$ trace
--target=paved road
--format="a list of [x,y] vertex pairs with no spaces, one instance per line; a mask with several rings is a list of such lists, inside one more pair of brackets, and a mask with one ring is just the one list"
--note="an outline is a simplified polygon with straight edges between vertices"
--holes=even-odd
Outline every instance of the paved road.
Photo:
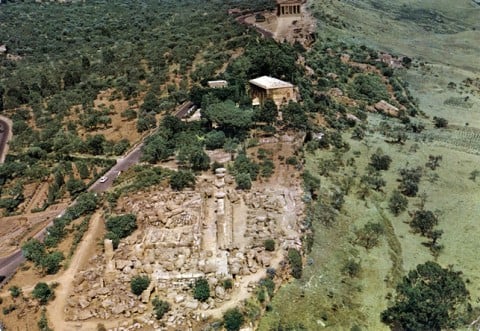
[[[93,192],[100,193],[104,192],[111,187],[115,178],[122,172],[139,162],[141,155],[141,149],[143,145],[143,141],[132,149],[125,157],[118,159],[116,165],[104,174],[108,179],[102,183],[98,180],[87,190]],[[0,260],[0,275],[6,276],[5,281],[0,282],[0,286],[10,278],[15,272],[19,265],[25,261],[20,249],[9,256]],[[193,103],[189,102],[186,102],[179,107],[173,115],[178,118],[182,118],[187,115],[189,110],[193,107]],[[45,235],[47,228],[54,223],[49,223],[46,227],[34,236],[34,238],[42,240]],[[64,210],[59,213],[60,217],[66,211]]]
[[0,118],[0,163],[4,163],[3,162],[5,158],[6,157],[5,152],[9,138],[11,128],[8,122],[2,118]]
[[[117,164],[108,171],[104,176],[108,176],[108,180],[101,184],[99,179],[87,190],[100,193],[105,191],[111,187],[115,178],[119,175],[119,173],[126,170],[133,165],[139,162],[141,155],[142,142],[133,149],[124,157],[117,160]],[[19,265],[25,261],[25,260],[20,249],[19,249],[7,257],[0,259],[0,275],[1,275],[6,277],[4,281],[0,281],[0,286],[10,278],[15,272]],[[34,238],[41,240],[44,238],[47,228],[54,223],[49,223],[46,227],[36,234]],[[62,210],[58,215],[61,216],[66,210]]]
[[105,182],[101,183],[99,179],[87,190],[99,193],[105,192],[107,190],[112,186],[114,180],[121,172],[125,171],[133,165],[137,164],[140,160],[141,154],[141,149],[144,143],[142,142],[129,152],[125,157],[118,159],[116,165],[103,175],[108,178]]

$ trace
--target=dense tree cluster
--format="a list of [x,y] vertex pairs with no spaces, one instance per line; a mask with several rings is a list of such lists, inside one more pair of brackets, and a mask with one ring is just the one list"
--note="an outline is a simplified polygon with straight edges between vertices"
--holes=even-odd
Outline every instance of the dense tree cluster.
[[395,299],[390,307],[381,313],[381,317],[383,322],[389,325],[394,329],[428,331],[434,330],[455,329],[456,327],[465,323],[467,315],[471,308],[468,302],[469,297],[469,293],[461,276],[461,273],[454,271],[450,268],[446,269],[434,262],[428,262],[418,265],[416,269],[409,272],[397,286]]
[[107,219],[105,224],[108,232],[105,236],[112,241],[114,248],[117,248],[120,241],[120,239],[124,238],[130,235],[137,227],[136,220],[136,216],[132,214],[124,214],[126,215],[111,216]]

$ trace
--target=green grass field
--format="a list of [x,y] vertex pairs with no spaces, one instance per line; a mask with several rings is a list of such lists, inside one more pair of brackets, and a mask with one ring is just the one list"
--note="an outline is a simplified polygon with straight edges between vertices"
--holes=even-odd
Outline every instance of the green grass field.
[[[402,55],[413,57],[416,61],[411,69],[401,74],[425,115],[421,120],[427,126],[421,134],[411,134],[404,145],[390,144],[378,130],[380,123],[388,120],[374,114],[368,117],[368,134],[362,142],[349,139],[350,133],[343,135],[351,147],[342,159],[354,158],[354,166],[345,166],[321,178],[322,192],[332,192],[341,179],[357,173],[356,180],[334,225],[329,227],[315,223],[315,242],[305,268],[304,277],[285,286],[277,293],[272,303],[273,308],[260,322],[259,330],[277,330],[279,325],[296,330],[355,330],[355,325],[363,330],[388,330],[387,326],[381,323],[379,315],[387,306],[389,293],[393,294],[395,285],[407,271],[426,261],[436,259],[425,244],[428,239],[413,233],[408,223],[411,218],[408,213],[419,209],[424,196],[424,208],[435,212],[439,217],[438,229],[444,230],[439,243],[445,246],[435,261],[445,267],[450,265],[464,273],[473,306],[477,306],[480,301],[480,269],[475,256],[480,249],[478,216],[480,211],[480,178],[473,180],[469,178],[472,172],[480,169],[480,86],[464,80],[480,78],[480,46],[478,36],[480,7],[468,0],[456,1],[366,1],[345,2],[333,1],[311,1],[309,6],[319,20],[319,35],[338,38],[348,43],[361,44]],[[399,169],[417,166],[424,168],[417,197],[409,198],[408,210],[396,218],[388,209],[388,198],[392,190],[398,187]],[[392,158],[390,169],[382,174],[386,184],[382,192],[374,192],[363,201],[358,195],[358,182],[377,147]],[[379,222],[385,229],[378,246],[368,250],[355,244],[355,231],[368,222]],[[307,169],[318,174],[320,160],[333,158],[332,151],[317,151],[315,155],[307,154]],[[360,262],[361,270],[357,277],[350,277],[341,271],[349,259]],[[434,171],[425,167],[429,155],[442,155],[440,166]],[[431,123],[434,116],[446,118],[450,125],[445,129],[435,129]]]

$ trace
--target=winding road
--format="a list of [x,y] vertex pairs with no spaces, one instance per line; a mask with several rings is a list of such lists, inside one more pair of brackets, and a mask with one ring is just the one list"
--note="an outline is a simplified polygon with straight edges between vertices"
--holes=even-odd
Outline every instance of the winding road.
[[8,150],[8,142],[11,138],[12,134],[12,124],[11,120],[5,117],[1,116],[0,117],[0,164],[3,163],[6,157]]
[[[109,189],[112,185],[115,178],[119,176],[121,172],[125,171],[140,161],[141,155],[141,150],[144,144],[145,137],[141,142],[128,152],[124,157],[117,159],[116,165],[115,165],[103,175],[108,178],[106,181],[102,182],[98,180],[87,189],[91,192],[102,193]],[[10,255],[4,258],[0,259],[0,276],[6,277],[2,280],[0,280],[0,287],[12,277],[17,269],[25,260],[20,249],[18,249]],[[174,114],[175,117],[182,118],[186,116],[190,107],[192,107],[191,103],[186,102],[177,108]],[[54,223],[49,223],[46,227],[37,233],[34,238],[42,240],[45,235],[47,228]],[[5,123],[6,127],[10,128],[9,123],[0,116],[0,125]],[[64,208],[57,216],[61,216],[65,212]],[[0,138],[9,136],[0,134]],[[0,145],[0,153],[2,150],[2,145]],[[9,140],[6,137],[5,142]],[[71,205],[75,204],[74,200]]]

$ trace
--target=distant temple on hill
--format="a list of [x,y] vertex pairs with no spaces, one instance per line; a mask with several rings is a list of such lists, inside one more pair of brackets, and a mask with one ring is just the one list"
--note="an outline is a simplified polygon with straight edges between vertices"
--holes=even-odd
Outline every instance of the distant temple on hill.
[[250,80],[249,83],[249,93],[252,100],[252,105],[261,105],[268,99],[272,99],[278,108],[290,101],[297,101],[297,96],[295,90],[295,86],[288,82],[283,81],[279,79],[267,76],[263,76],[258,78]]
[[302,0],[277,0],[277,16],[280,16],[301,15],[301,6],[303,2]]

